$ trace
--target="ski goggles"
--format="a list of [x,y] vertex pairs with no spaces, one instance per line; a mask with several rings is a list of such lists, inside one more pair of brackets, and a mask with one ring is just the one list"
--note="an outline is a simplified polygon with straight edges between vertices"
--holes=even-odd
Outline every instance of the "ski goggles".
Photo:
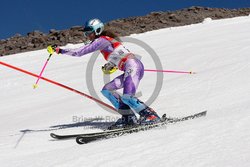
[[83,31],[85,37],[89,36],[90,34],[94,32],[94,29],[89,27],[85,27]]

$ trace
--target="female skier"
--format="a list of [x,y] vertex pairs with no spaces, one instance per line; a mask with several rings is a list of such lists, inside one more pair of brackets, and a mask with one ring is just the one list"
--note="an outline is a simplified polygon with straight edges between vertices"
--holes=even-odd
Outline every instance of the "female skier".
[[[62,49],[56,46],[48,46],[48,52],[56,52],[57,54],[61,54],[79,57],[98,50],[102,53],[107,63],[102,67],[102,71],[106,74],[110,74],[114,72],[118,69],[125,72],[124,73],[105,85],[101,91],[101,92],[113,105],[122,116],[122,118],[118,119],[116,123],[112,125],[109,129],[113,129],[121,127],[138,125],[139,124],[150,124],[155,123],[160,121],[160,118],[154,110],[147,106],[135,96],[136,90],[144,74],[144,67],[141,61],[135,57],[132,53],[123,46],[119,39],[116,35],[109,31],[104,31],[104,24],[98,19],[92,19],[87,21],[84,27],[84,34],[91,42],[91,43],[76,49]],[[123,88],[123,95],[121,96],[115,91],[121,88]],[[134,112],[138,113],[140,116],[139,121]]]

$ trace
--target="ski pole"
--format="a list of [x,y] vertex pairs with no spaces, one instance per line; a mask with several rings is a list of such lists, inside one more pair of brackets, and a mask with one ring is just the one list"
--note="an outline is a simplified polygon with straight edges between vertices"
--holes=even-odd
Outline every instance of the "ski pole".
[[151,72],[161,72],[172,73],[176,73],[189,74],[196,74],[196,72],[188,71],[183,71],[169,70],[158,70],[148,69],[144,69],[144,71]]
[[41,77],[42,77],[42,73],[44,72],[45,68],[47,65],[52,55],[53,54],[50,54],[45,63],[38,77],[36,82],[33,86],[34,89],[38,87],[38,83]]
[[[78,94],[94,101],[108,108],[113,111],[116,111],[116,109],[110,105],[104,102],[103,102],[100,100],[89,95],[78,90],[72,88],[68,86],[64,85],[60,83],[41,76],[40,77],[41,79],[50,83],[56,85],[60,87],[68,90]],[[0,60],[0,64],[4,66],[8,67],[17,71],[19,71],[28,75],[35,77],[39,77],[38,75],[33,73],[17,67],[3,62],[1,61]]]

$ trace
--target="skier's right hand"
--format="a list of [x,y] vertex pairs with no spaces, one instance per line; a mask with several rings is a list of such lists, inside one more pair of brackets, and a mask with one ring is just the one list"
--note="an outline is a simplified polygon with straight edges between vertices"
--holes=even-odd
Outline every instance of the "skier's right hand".
[[58,55],[59,54],[61,53],[61,49],[55,44],[53,45],[49,45],[47,48],[47,52],[48,50],[49,54],[53,54],[55,51]]
[[104,74],[110,74],[114,73],[117,69],[117,68],[113,63],[110,62],[106,63],[103,67],[102,65],[102,70]]

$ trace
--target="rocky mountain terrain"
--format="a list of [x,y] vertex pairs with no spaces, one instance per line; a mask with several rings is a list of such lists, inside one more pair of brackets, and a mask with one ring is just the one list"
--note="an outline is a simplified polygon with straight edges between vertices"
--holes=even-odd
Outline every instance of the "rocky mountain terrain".
[[[240,16],[245,16],[250,14],[250,8],[232,9],[217,8],[199,7],[192,7],[184,9],[175,11],[165,11],[153,12],[145,16],[140,16],[114,20],[109,22],[105,24],[105,28],[110,29],[120,36],[126,36],[132,34],[145,32],[163,28],[180,26],[202,22],[206,18],[216,19],[229,18]],[[3,56],[11,54],[29,51],[47,48],[47,45],[54,44],[61,45],[59,46],[65,45],[68,43],[83,43],[86,39],[83,35],[83,26],[75,26],[65,30],[59,30],[51,29],[48,34],[41,32],[37,30],[29,33],[25,36],[18,34],[10,38],[0,40],[0,55]]]

